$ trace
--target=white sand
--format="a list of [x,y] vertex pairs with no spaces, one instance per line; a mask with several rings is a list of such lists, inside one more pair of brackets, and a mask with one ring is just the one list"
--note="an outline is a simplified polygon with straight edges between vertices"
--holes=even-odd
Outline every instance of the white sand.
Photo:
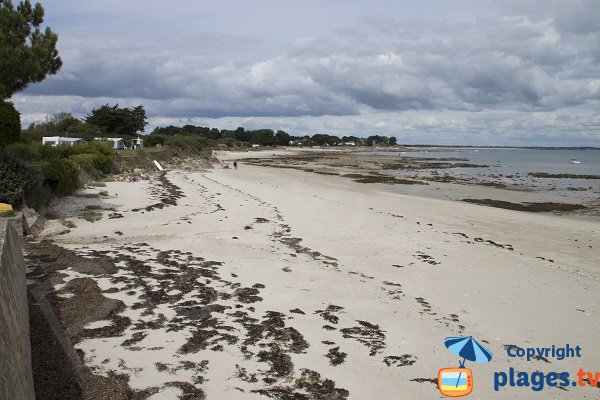
[[[592,371],[600,370],[599,267],[600,223],[483,207],[464,203],[407,196],[391,192],[385,185],[353,183],[346,179],[288,170],[240,165],[240,170],[216,169],[206,173],[168,172],[168,178],[186,193],[176,206],[141,214],[127,211],[156,202],[149,198],[149,184],[108,183],[107,191],[119,194],[104,201],[107,207],[114,207],[126,217],[91,223],[76,219],[78,227],[68,234],[53,236],[58,244],[71,248],[111,249],[113,245],[146,242],[156,249],[189,251],[205,259],[223,262],[219,269],[220,276],[248,287],[256,283],[263,284],[254,317],[261,318],[267,310],[278,311],[290,317],[285,323],[297,329],[311,345],[305,354],[291,354],[297,377],[301,368],[311,368],[350,392],[349,399],[428,399],[441,397],[434,384],[410,381],[416,378],[436,378],[439,368],[458,366],[458,358],[445,349],[443,341],[446,336],[471,335],[486,341],[495,358],[489,364],[466,363],[474,371],[475,387],[473,398],[566,399],[591,398],[600,395],[599,388],[570,388],[566,391],[549,388],[539,393],[523,387],[494,393],[492,379],[494,371],[569,371],[573,378],[580,367]],[[174,367],[181,361],[210,360],[201,387],[210,399],[249,399],[265,397],[248,392],[269,385],[243,382],[236,376],[236,363],[254,372],[268,369],[268,364],[244,359],[237,345],[225,345],[222,352],[207,350],[183,356],[176,351],[190,336],[189,328],[176,332],[152,329],[134,352],[119,345],[133,333],[130,329],[122,337],[84,340],[79,346],[86,352],[86,362],[98,373],[113,371],[130,374],[132,388],[152,387],[174,380],[192,383],[194,372],[183,369],[157,372],[156,361]],[[581,345],[583,357],[548,363],[509,358],[502,346],[510,344],[538,347],[564,344]],[[368,348],[352,338],[344,338],[339,329],[358,326],[357,320],[378,324],[385,333],[385,349],[370,357]],[[335,331],[322,329],[328,323],[314,312],[331,304],[343,307]],[[336,345],[348,355],[343,365],[331,366],[323,354]],[[383,357],[410,354],[417,361],[411,366],[386,366]],[[320,255],[300,254],[278,237],[303,239],[299,245]],[[120,292],[105,296],[123,300],[130,307],[137,299]],[[135,321],[144,319],[138,311],[129,309],[122,314]],[[151,398],[176,398],[179,389],[165,388],[165,395]],[[225,313],[218,318],[242,332]],[[113,286],[107,278],[98,279],[102,290]],[[174,313],[166,309],[157,311],[172,319]],[[307,314],[303,315],[288,312],[297,307]],[[515,250],[498,247],[487,241],[510,246]],[[254,218],[269,220],[258,224]]]

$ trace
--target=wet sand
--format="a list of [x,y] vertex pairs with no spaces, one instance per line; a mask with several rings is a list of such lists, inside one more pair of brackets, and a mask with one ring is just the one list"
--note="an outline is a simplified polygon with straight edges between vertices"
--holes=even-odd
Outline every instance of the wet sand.
[[[486,343],[495,356],[490,364],[470,364],[476,378],[474,396],[500,400],[508,395],[526,399],[540,398],[540,394],[524,388],[493,392],[492,373],[509,369],[576,372],[582,366],[594,371],[600,363],[598,303],[600,296],[598,255],[600,223],[398,194],[387,183],[362,183],[336,175],[308,173],[297,169],[253,166],[242,162],[238,170],[217,168],[205,171],[169,171],[163,179],[134,183],[114,182],[88,192],[108,191],[108,197],[71,197],[55,207],[58,219],[50,221],[29,257],[30,283],[49,282],[66,331],[92,373],[126,382],[130,398],[167,399],[343,399],[440,398],[435,381],[439,368],[458,366],[458,359],[442,346],[445,336],[472,335]],[[581,345],[583,358],[546,362],[507,358],[505,345],[536,346],[562,345],[566,343]],[[566,391],[548,388],[551,398],[594,398],[600,389],[568,387]],[[101,206],[102,219],[92,222],[75,217],[89,206]],[[47,239],[73,253],[61,253],[42,240]],[[91,300],[100,306],[88,311],[83,305]]]
[[[515,173],[510,175],[496,173],[466,174],[464,168],[474,171],[487,169],[488,165],[471,163],[466,158],[450,157],[410,157],[411,149],[385,147],[377,149],[332,149],[294,148],[267,150],[256,152],[227,152],[221,155],[225,159],[241,159],[245,163],[269,168],[292,169],[323,175],[337,175],[362,183],[383,183],[395,187],[386,189],[397,193],[449,200],[461,200],[493,207],[532,212],[544,212],[559,215],[567,215],[572,218],[600,221],[600,210],[599,191],[594,185],[580,186],[586,180],[599,180],[599,175],[548,174],[532,172],[526,174]],[[556,179],[579,182],[574,185],[556,182]]]

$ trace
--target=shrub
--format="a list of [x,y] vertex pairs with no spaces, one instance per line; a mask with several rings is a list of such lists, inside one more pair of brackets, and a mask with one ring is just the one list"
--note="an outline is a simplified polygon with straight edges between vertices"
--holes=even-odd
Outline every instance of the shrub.
[[41,185],[43,184],[44,178],[40,171],[26,164],[21,160],[4,152],[0,152],[0,202],[11,204],[14,207],[19,207],[27,196],[28,193],[38,192]]
[[19,141],[21,129],[20,126],[20,114],[14,107],[13,103],[7,102],[0,102],[0,148],[6,147],[8,145]]
[[170,137],[166,138],[165,143],[168,147],[184,150],[193,152],[197,152],[207,148],[209,144],[209,140],[203,137],[197,136],[178,135],[180,134]]
[[9,145],[5,148],[5,152],[8,156],[16,158],[28,162],[35,161],[40,159],[40,150],[41,144],[37,145],[32,145],[18,142]]
[[145,146],[148,147],[156,146],[157,144],[164,145],[166,140],[168,139],[168,137],[163,135],[157,134],[153,134],[145,137],[144,140]]
[[49,159],[41,165],[42,171],[44,175],[46,183],[54,194],[62,196],[70,194],[76,190],[79,184],[79,167],[71,160]]
[[114,161],[111,156],[110,158],[100,153],[85,153],[81,154],[75,154],[67,159],[71,161],[76,165],[84,170],[91,176],[96,179],[100,178],[103,173],[107,173],[111,171]]

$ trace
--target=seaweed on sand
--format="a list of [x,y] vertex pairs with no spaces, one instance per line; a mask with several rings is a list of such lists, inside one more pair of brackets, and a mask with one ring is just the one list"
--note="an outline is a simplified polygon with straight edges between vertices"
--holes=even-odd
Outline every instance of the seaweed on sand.
[[251,391],[273,399],[284,400],[344,400],[349,396],[349,392],[345,389],[336,387],[335,382],[329,379],[322,379],[320,374],[314,371],[307,369],[302,369],[301,377],[296,379],[293,386],[279,386],[255,390]]
[[343,334],[344,338],[351,338],[356,340],[370,349],[369,355],[372,356],[376,355],[379,351],[385,348],[385,331],[380,329],[379,325],[374,324],[364,321],[357,320],[360,326],[349,328],[344,328],[340,330]]
[[514,203],[505,201],[490,199],[463,199],[462,201],[474,204],[519,211],[536,212],[555,212],[553,211],[565,212],[581,210],[589,208],[580,204],[546,202],[528,203]]
[[331,348],[325,356],[327,358],[330,360],[330,365],[335,366],[342,364],[345,360],[347,353],[339,351],[340,347],[339,346],[337,347]]
[[325,310],[317,310],[316,309],[315,314],[319,315],[325,320],[333,324],[338,324],[339,318],[338,316],[334,315],[334,314],[339,312],[344,309],[343,307],[330,304]]

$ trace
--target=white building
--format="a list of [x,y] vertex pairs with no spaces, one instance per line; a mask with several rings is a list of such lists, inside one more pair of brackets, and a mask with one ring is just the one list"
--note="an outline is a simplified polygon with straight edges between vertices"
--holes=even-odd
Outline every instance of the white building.
[[49,145],[55,147],[61,145],[67,145],[72,146],[75,144],[85,144],[86,142],[84,139],[80,138],[63,137],[57,136],[51,137],[43,137],[41,142],[45,145]]
[[124,143],[124,139],[122,138],[95,138],[95,140],[100,141],[108,142],[108,141],[112,142],[112,146],[114,150],[123,150],[126,148]]

